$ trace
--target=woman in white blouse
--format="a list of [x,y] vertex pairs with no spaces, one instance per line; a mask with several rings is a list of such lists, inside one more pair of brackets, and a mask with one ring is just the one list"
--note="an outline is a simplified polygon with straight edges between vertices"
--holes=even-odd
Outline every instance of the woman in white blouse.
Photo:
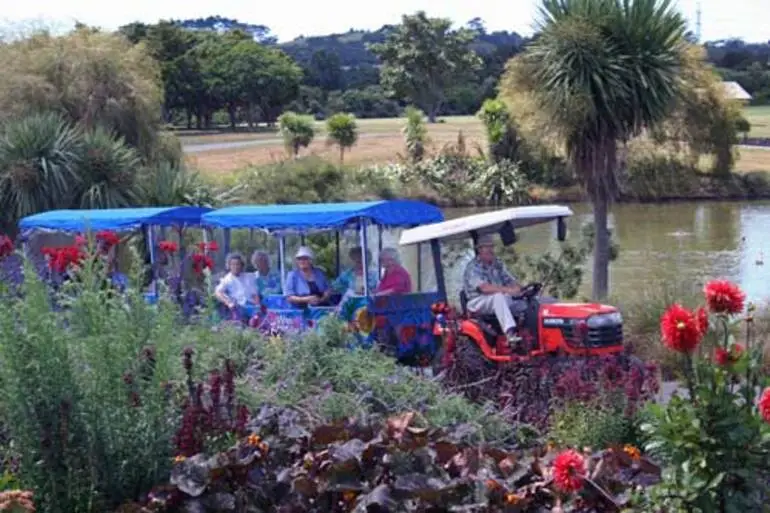
[[239,317],[244,318],[246,313],[243,308],[249,304],[259,304],[259,299],[254,276],[244,272],[245,265],[245,261],[243,257],[240,253],[233,253],[228,255],[226,260],[227,266],[229,272],[221,279],[214,292],[215,297],[229,309],[240,314]]

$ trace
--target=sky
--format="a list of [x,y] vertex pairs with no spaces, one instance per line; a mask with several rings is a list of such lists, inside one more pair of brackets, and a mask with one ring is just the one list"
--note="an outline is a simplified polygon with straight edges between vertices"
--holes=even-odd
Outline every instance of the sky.
[[[41,26],[66,29],[76,21],[110,30],[133,21],[152,23],[162,19],[186,19],[218,15],[244,22],[269,26],[281,42],[303,35],[321,35],[344,32],[350,29],[376,29],[385,24],[397,24],[402,14],[425,10],[430,16],[450,18],[460,25],[477,16],[483,20],[489,30],[512,30],[524,35],[531,34],[536,8],[536,0],[386,0],[372,1],[336,0],[305,0],[258,2],[251,0],[116,0],[0,0],[0,19],[5,30],[12,30],[16,27]],[[770,25],[766,0],[700,0],[702,11],[702,40],[714,40],[734,37],[753,42],[770,41]],[[688,19],[694,32],[698,0],[678,0],[679,9]]]

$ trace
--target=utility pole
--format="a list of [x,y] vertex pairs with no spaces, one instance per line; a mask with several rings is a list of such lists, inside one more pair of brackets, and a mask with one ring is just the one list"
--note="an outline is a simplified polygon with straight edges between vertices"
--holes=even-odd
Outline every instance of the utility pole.
[[696,10],[696,38],[698,43],[702,42],[701,41],[702,19],[702,11],[701,2],[698,0]]

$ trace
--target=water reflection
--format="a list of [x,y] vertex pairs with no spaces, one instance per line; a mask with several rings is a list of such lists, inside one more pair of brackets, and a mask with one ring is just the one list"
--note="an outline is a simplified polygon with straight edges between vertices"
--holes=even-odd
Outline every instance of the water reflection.
[[[770,258],[770,202],[702,202],[698,203],[676,203],[660,205],[615,205],[612,210],[610,223],[621,250],[619,259],[613,263],[610,272],[611,294],[619,299],[630,298],[653,282],[667,280],[677,283],[690,282],[700,284],[710,278],[722,277],[733,280],[740,284],[752,300],[759,301],[770,297],[768,278],[770,271],[770,261],[765,265],[758,265],[766,255]],[[518,252],[533,254],[555,248],[557,244],[552,226],[539,226],[523,230],[519,233],[520,241],[515,247]],[[590,205],[581,204],[572,206],[576,215],[569,221],[569,237],[578,236],[581,224],[591,221]],[[591,269],[588,264],[581,294],[586,296],[590,294]],[[460,209],[451,209],[446,212],[447,217],[455,217],[476,212]]]

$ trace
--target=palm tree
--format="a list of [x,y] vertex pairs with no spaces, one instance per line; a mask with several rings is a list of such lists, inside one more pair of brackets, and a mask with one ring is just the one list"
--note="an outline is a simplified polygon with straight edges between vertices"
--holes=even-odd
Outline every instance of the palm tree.
[[531,93],[537,105],[564,141],[569,161],[582,181],[592,202],[596,234],[594,244],[593,295],[596,300],[607,297],[609,283],[608,268],[610,252],[610,238],[607,226],[609,205],[619,192],[616,177],[619,144],[661,121],[668,115],[681,86],[680,69],[686,24],[670,0],[541,0],[538,23],[539,35],[511,68],[515,83]]
[[72,196],[73,186],[77,181],[75,169],[78,147],[78,132],[58,114],[44,113],[9,120],[0,129],[0,214],[0,230],[13,233],[20,218],[46,210],[67,207]]

